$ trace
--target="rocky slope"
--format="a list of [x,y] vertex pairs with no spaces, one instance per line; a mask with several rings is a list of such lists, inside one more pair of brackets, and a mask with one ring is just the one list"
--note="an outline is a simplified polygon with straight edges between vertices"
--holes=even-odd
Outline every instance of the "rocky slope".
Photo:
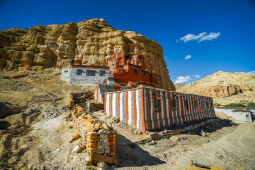
[[69,23],[62,25],[55,24],[46,26],[41,25],[33,27],[29,29],[14,28],[6,30],[0,31],[0,68],[10,70],[22,67],[28,68],[32,66],[53,67],[64,67],[70,64],[71,61],[80,62],[84,64],[91,64],[98,65],[100,64],[112,66],[110,60],[113,56],[114,53],[120,53],[131,57],[131,64],[135,63],[139,56],[144,56],[145,64],[149,72],[155,72],[163,88],[175,90],[174,86],[168,75],[168,71],[163,56],[163,52],[162,48],[155,40],[151,40],[137,33],[129,31],[123,31],[117,30],[107,24],[104,19],[93,19],[75,23]]
[[208,76],[198,81],[193,82],[185,85],[179,86],[180,85],[176,85],[177,91],[189,93],[194,93],[206,96],[209,96],[214,98],[216,102],[224,104],[231,103],[235,103],[244,102],[242,103],[251,102],[255,102],[255,76],[240,72],[235,73],[231,73],[220,71],[216,73]]

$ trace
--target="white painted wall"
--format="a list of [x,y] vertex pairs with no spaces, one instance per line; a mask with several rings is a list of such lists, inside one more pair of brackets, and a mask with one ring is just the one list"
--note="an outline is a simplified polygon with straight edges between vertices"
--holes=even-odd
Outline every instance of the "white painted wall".
[[61,80],[66,81],[68,82],[69,78],[69,71],[71,71],[67,68],[62,68],[61,75]]
[[241,111],[237,112],[233,110],[235,109],[219,109],[221,108],[217,109],[215,107],[215,112],[220,112],[228,116],[233,118],[234,119],[238,121],[245,122],[252,122],[252,115],[253,111],[252,110],[249,112],[243,112]]
[[[81,67],[79,68],[62,68],[61,76],[61,80],[66,81],[71,84],[101,84],[106,80],[108,79],[109,75],[109,69],[99,68],[85,68]],[[88,70],[94,70],[95,72],[95,76],[88,76],[87,73]],[[104,76],[100,76],[100,71],[105,71],[105,75]],[[77,70],[81,70],[82,72],[82,74],[81,75],[77,75]],[[68,72],[65,71],[68,70]]]

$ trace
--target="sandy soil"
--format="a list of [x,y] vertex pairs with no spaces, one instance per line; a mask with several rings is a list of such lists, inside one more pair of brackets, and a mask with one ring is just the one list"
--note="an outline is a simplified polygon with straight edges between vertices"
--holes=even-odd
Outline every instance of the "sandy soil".
[[[0,103],[5,112],[1,112],[0,127],[0,169],[40,169],[43,167],[46,169],[80,169],[97,168],[95,167],[86,167],[85,153],[74,153],[72,151],[79,141],[68,143],[75,131],[71,122],[65,122],[64,117],[70,112],[65,105],[65,98],[68,93],[72,91],[78,91],[93,90],[92,86],[78,86],[68,85],[59,80],[59,70],[47,69],[43,71],[38,70],[34,71],[6,72],[0,74]],[[181,130],[171,130],[157,133],[165,137],[159,140],[146,142],[142,144],[141,140],[148,139],[149,135],[143,134],[140,135],[104,116],[102,112],[98,112],[94,114],[104,121],[110,122],[118,133],[117,138],[117,159],[121,164],[109,167],[110,169],[183,169],[188,166],[191,159],[196,163],[207,165],[214,165],[228,169],[236,169],[240,168],[251,169],[255,169],[255,123],[238,124],[229,120],[219,119],[209,120],[196,125],[191,125]],[[209,134],[201,137],[201,130]]]

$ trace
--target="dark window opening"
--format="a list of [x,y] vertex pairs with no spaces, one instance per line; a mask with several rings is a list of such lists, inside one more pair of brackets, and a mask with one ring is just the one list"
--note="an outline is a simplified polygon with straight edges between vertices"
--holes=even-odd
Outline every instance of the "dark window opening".
[[71,64],[74,64],[74,60],[71,60]]
[[86,74],[87,73],[86,75],[89,76],[95,76],[95,70],[87,70]]
[[194,104],[195,107],[197,107],[197,101],[195,101]]
[[133,73],[136,74],[137,74],[137,69],[133,69]]
[[80,69],[76,70],[76,75],[82,75],[82,70],[78,70]]
[[160,99],[156,98],[154,98],[154,106],[155,112],[161,112]]
[[124,69],[120,69],[119,72],[119,73],[123,72],[127,72],[128,71]]
[[185,107],[187,111],[188,109],[188,100],[185,100]]
[[100,71],[100,76],[105,76],[106,72],[104,71]]
[[68,73],[68,70],[64,70],[64,73]]
[[130,60],[131,60],[131,57],[128,55],[125,56],[125,61]]
[[176,102],[174,98],[172,101],[172,110],[175,111],[176,109]]

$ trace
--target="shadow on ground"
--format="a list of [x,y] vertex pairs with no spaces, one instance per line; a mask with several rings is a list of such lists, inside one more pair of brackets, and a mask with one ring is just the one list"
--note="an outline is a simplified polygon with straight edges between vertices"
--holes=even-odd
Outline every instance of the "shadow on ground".
[[119,163],[120,163],[120,167],[131,167],[144,166],[148,166],[157,165],[165,163],[165,162],[155,157],[154,157],[148,152],[144,150],[136,144],[132,142],[123,136],[119,134],[116,134],[116,157]]
[[211,121],[204,122],[204,124],[195,128],[193,128],[193,129],[182,132],[182,134],[186,134],[201,135],[202,130],[203,132],[212,133],[216,131],[225,127],[237,126],[239,124],[237,124],[230,120],[224,119],[223,119],[216,118]]

